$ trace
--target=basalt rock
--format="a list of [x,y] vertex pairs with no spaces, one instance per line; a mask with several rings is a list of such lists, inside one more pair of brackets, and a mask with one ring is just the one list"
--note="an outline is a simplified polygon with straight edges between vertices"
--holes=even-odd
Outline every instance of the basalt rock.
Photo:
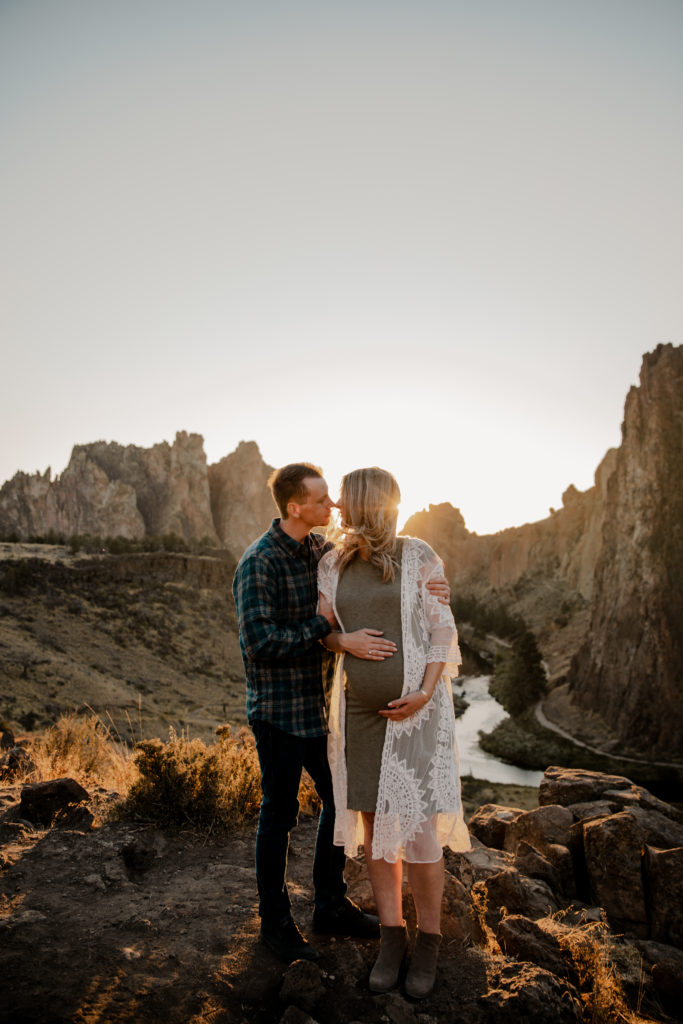
[[43,474],[18,473],[0,489],[0,533],[14,533],[23,538],[33,536],[90,534],[96,536],[119,536],[131,539],[172,534],[186,540],[217,539],[211,514],[207,466],[201,435],[178,432],[172,445],[162,442],[148,449],[101,441],[74,447],[69,464],[63,473],[52,481],[50,469]]
[[644,356],[639,387],[631,389],[626,400],[620,448],[609,451],[596,471],[595,486],[582,493],[570,486],[563,495],[563,506],[544,520],[483,537],[467,531],[460,511],[449,505],[433,505],[409,519],[405,532],[424,538],[443,556],[454,593],[463,593],[489,604],[502,603],[508,611],[523,616],[535,634],[549,670],[550,684],[568,682],[572,714],[591,718],[594,730],[615,748],[649,759],[679,761],[683,742],[683,703],[678,698],[683,669],[683,416],[683,347],[667,344]]
[[19,812],[21,817],[35,823],[49,825],[58,813],[81,804],[89,799],[89,793],[77,782],[71,778],[66,777],[27,785],[22,788]]
[[632,388],[626,400],[621,445],[617,453],[615,469],[608,482],[602,546],[595,568],[592,615],[588,637],[572,664],[570,678],[572,699],[581,707],[599,713],[621,743],[655,759],[680,759],[683,742],[683,704],[680,700],[680,683],[683,673],[683,346],[662,345],[644,357],[639,388]]
[[266,483],[273,470],[263,460],[255,442],[241,442],[235,451],[209,467],[209,481],[213,521],[221,544],[239,558],[247,546],[264,532],[277,512]]

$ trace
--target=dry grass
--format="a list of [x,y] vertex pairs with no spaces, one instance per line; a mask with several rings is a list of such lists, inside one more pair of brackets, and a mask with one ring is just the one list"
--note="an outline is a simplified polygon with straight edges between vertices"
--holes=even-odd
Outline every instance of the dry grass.
[[570,928],[558,928],[555,934],[560,944],[570,954],[580,985],[584,1007],[584,1020],[589,1024],[651,1024],[652,1018],[640,1014],[640,1006],[635,1010],[629,1006],[618,970],[615,964],[616,955],[614,946],[615,940],[604,923],[597,923]]
[[31,778],[36,781],[68,776],[75,779],[86,787],[95,785],[126,793],[135,775],[128,748],[114,737],[111,730],[96,715],[80,716],[65,714],[60,717],[56,723],[34,739],[30,745],[29,751],[37,769]]
[[[171,730],[167,743],[157,739],[142,740],[131,747],[120,739],[112,725],[107,725],[93,712],[87,715],[65,714],[52,726],[31,738],[27,748],[35,768],[12,780],[16,783],[41,781],[67,776],[75,779],[86,788],[100,787],[121,797],[111,812],[115,817],[153,820],[162,825],[191,827],[202,832],[226,831],[257,819],[261,798],[260,773],[254,738],[249,728],[241,727],[236,731],[228,724],[216,730],[216,742],[209,744]],[[304,771],[299,793],[301,812],[312,815],[319,813],[320,802],[310,777]]]

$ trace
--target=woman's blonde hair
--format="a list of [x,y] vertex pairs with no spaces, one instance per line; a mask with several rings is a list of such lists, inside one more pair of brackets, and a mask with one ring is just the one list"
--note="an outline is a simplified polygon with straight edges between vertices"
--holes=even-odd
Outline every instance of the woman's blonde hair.
[[398,564],[396,531],[400,490],[397,482],[391,473],[377,467],[354,470],[342,478],[339,504],[341,511],[341,536],[338,542],[340,574],[361,550],[367,552],[368,560],[382,571],[383,582],[393,581]]

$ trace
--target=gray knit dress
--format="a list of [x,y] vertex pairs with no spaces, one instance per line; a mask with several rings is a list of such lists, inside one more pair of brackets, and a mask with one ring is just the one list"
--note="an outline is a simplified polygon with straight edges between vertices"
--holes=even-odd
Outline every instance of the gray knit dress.
[[[401,574],[398,568],[393,582],[383,583],[380,569],[356,557],[342,572],[337,591],[336,603],[345,631],[350,632],[364,627],[382,630],[385,638],[396,642],[398,651],[380,663],[347,655],[344,659],[346,708],[346,754],[348,785],[348,808],[359,811],[375,812],[378,786],[387,720],[377,713],[380,708],[385,708],[388,702],[401,696],[403,685],[403,665],[401,611]],[[400,562],[400,541],[397,556]]]

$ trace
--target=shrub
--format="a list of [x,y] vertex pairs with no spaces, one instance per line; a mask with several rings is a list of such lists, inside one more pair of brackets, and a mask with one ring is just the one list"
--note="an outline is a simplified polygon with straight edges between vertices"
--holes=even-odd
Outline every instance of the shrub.
[[[255,742],[251,731],[243,727],[236,735],[229,724],[216,729],[217,742],[208,746],[200,739],[191,740],[185,735],[178,735],[172,728],[166,743],[158,739],[146,740],[137,744],[134,760],[139,776],[131,787],[127,798],[118,811],[118,816],[157,821],[160,825],[178,827],[188,826],[201,831],[226,832],[237,826],[253,821],[258,815],[261,797],[260,774]],[[302,813],[315,814],[320,810],[320,802],[310,777],[304,772],[299,792],[299,802]]]
[[228,725],[219,730],[218,741],[208,747],[199,739],[192,740],[171,730],[167,743],[157,739],[143,741],[137,745],[134,760],[140,776],[131,788],[122,813],[138,818],[152,819],[164,825],[177,826],[189,825],[200,830],[227,830],[256,817],[260,802],[260,776],[255,744],[248,730],[243,729],[236,737]]

